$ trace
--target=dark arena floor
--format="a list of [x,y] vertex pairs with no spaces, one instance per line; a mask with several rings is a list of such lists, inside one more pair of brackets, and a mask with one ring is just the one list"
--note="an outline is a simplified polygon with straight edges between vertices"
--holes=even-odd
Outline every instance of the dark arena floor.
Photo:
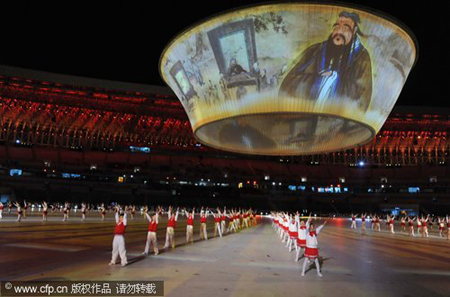
[[211,217],[208,222],[208,241],[199,241],[199,223],[198,216],[194,228],[195,244],[186,244],[185,235],[186,221],[184,216],[180,216],[176,229],[176,249],[168,251],[163,251],[166,223],[166,217],[162,218],[158,227],[158,239],[160,255],[142,256],[146,238],[147,222],[140,214],[128,222],[126,237],[126,245],[129,262],[127,266],[109,266],[114,226],[113,215],[109,213],[105,221],[100,220],[98,212],[88,216],[86,222],[81,222],[78,214],[73,214],[67,222],[62,222],[59,214],[50,214],[48,222],[42,222],[38,213],[29,216],[21,222],[15,222],[16,216],[5,214],[0,223],[0,278],[4,281],[20,280],[35,281],[72,280],[78,281],[95,280],[101,281],[116,280],[164,280],[164,295],[169,296],[450,296],[450,242],[438,236],[436,230],[431,230],[429,238],[412,238],[398,230],[394,236],[385,230],[379,233],[368,229],[364,236],[360,229],[350,230],[350,220],[340,218],[330,219],[319,236],[320,255],[323,277],[318,277],[313,264],[303,277],[299,276],[303,258],[297,264],[294,260],[295,251],[290,253],[272,227],[270,218],[262,217],[258,225],[221,238],[213,238],[213,222]]

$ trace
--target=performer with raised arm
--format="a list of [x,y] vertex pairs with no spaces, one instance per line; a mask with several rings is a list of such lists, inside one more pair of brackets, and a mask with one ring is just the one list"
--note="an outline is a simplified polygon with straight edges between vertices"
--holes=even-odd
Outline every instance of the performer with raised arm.
[[428,235],[428,230],[427,223],[429,219],[429,215],[428,214],[426,218],[425,219],[422,215],[422,237],[428,237],[429,233]]
[[237,231],[238,229],[239,231],[242,227],[241,221],[242,217],[241,209],[238,209],[236,213],[236,217],[234,221],[235,221]]
[[175,213],[174,214],[172,206],[169,206],[168,215],[168,225],[166,231],[166,239],[164,249],[170,248],[168,247],[170,246],[173,250],[175,247],[174,230],[176,225],[176,221],[178,220],[179,211],[178,207]]
[[248,223],[249,218],[249,214],[248,210],[244,212],[243,215],[243,227],[244,227],[248,228],[249,226],[249,221]]
[[221,213],[219,208],[217,208],[217,212],[212,214],[214,214],[214,233],[213,237],[216,237],[217,232],[218,232],[220,237],[222,237],[221,224]]
[[26,200],[24,200],[23,215],[24,220],[25,219],[27,215],[28,203],[27,204]]
[[254,215],[252,209],[250,209],[249,212],[249,227],[256,225],[254,223]]
[[410,217],[407,218],[408,224],[409,235],[415,237],[414,230],[414,223],[413,223],[416,218],[412,218],[412,220]]
[[296,217],[298,217],[298,211],[297,213],[295,216],[295,217],[291,214],[289,218],[288,230],[289,238],[286,247],[288,247],[289,252],[293,251],[292,250],[292,245],[294,245],[295,250],[298,250],[297,244],[298,232],[298,226],[296,221]]
[[226,226],[226,207],[224,207],[224,210],[222,214],[221,215],[221,228],[222,234],[225,234],[226,230],[225,228]]
[[83,201],[81,205],[81,210],[82,216],[81,221],[85,221],[86,211],[86,205]]
[[445,237],[443,233],[444,233],[445,229],[445,218],[442,218],[442,219],[438,217],[439,231],[439,237]]
[[144,217],[145,220],[147,216],[145,215],[148,214],[148,206],[146,205],[142,208],[141,209],[141,213]]
[[357,227],[356,228],[356,223],[357,213],[355,216],[352,212],[351,218],[352,222],[351,225],[351,229],[356,229]]
[[208,209],[204,210],[202,206],[200,213],[200,222],[201,220],[200,227],[200,239],[203,239],[208,240],[207,233],[206,225],[207,221],[207,218],[209,214],[209,210]]
[[134,216],[136,211],[136,206],[134,205],[132,205],[130,210],[131,220],[134,220]]
[[298,231],[297,246],[298,246],[296,254],[295,262],[298,262],[300,257],[300,253],[305,250],[306,246],[306,239],[307,231],[309,230],[309,226],[311,219],[312,221],[311,212],[306,222],[304,220],[300,220],[300,216],[296,216],[296,220],[298,225]]
[[363,213],[365,214],[361,214],[361,222],[362,222],[361,226],[361,230],[362,234],[366,234],[366,217],[367,213]]
[[309,231],[306,236],[306,247],[304,255],[305,255],[305,259],[304,261],[301,275],[304,276],[305,274],[306,267],[310,262],[310,260],[314,260],[316,267],[318,276],[320,277],[324,276],[321,273],[320,268],[320,264],[318,258],[319,254],[318,247],[318,242],[317,237],[320,232],[327,222],[326,220],[323,224],[315,229],[314,223],[310,223]]
[[67,221],[69,217],[69,203],[67,202],[66,201],[63,209],[63,217],[62,221]]
[[117,204],[115,207],[116,212],[115,215],[116,227],[115,225],[114,237],[112,245],[112,257],[111,261],[108,265],[115,265],[117,260],[118,256],[120,256],[122,266],[127,266],[127,258],[125,244],[125,239],[124,237],[126,229],[127,223],[126,207],[124,211],[120,210]]
[[104,203],[102,203],[100,208],[101,216],[101,220],[104,221],[106,213],[106,209],[105,208]]
[[283,227],[284,231],[283,235],[283,239],[282,241],[283,243],[288,241],[289,237],[289,213],[287,213],[284,215],[283,222]]
[[380,218],[376,213],[375,216],[375,220],[374,227],[375,229],[373,230],[380,232],[381,232]]
[[403,216],[401,219],[401,228],[402,232],[406,232],[406,218],[407,220],[406,216]]
[[14,202],[15,207],[16,205],[17,211],[17,218],[16,222],[20,222],[22,217],[22,210],[21,206],[18,202]]
[[47,221],[48,210],[48,206],[46,202],[47,201],[43,201],[43,210],[42,217],[43,221]]
[[194,209],[193,207],[192,212],[189,212],[185,209],[184,211],[187,218],[187,222],[186,237],[186,242],[193,244],[194,243],[193,232],[193,225],[195,213],[195,207]]
[[389,228],[389,232],[393,234],[395,234],[394,229],[394,223],[395,215],[391,217],[388,214],[387,217],[387,221]]
[[149,224],[147,238],[145,249],[143,254],[147,256],[151,245],[153,245],[154,252],[155,256],[159,254],[157,239],[157,227],[159,219],[159,215],[162,211],[161,207],[158,207],[156,211],[151,216],[147,213],[145,213],[146,217],[149,222]]
[[235,215],[233,210],[231,210],[229,216],[228,214],[229,219],[229,223],[227,231],[227,233],[231,232],[232,230],[236,233],[237,230],[236,229],[234,221]]

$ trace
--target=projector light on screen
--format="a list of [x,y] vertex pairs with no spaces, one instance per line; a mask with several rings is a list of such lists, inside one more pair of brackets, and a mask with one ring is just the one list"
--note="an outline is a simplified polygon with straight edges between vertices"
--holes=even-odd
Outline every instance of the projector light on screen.
[[190,120],[195,137],[201,143],[223,150],[240,153],[268,155],[290,155],[313,154],[342,150],[370,142],[381,128],[393,107],[416,59],[416,41],[410,32],[391,18],[366,9],[337,4],[280,3],[254,6],[233,11],[212,18],[190,28],[179,35],[165,48],[160,60],[160,72],[163,79],[173,90],[181,102]]

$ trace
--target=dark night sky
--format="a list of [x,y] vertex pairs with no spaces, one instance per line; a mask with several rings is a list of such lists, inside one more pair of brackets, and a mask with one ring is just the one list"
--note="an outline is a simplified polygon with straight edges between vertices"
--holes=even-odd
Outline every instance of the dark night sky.
[[[71,5],[45,5],[41,2],[37,5],[18,5],[10,9],[2,9],[1,26],[2,39],[0,64],[66,74],[104,79],[155,85],[165,85],[159,76],[158,65],[160,54],[165,46],[176,34],[195,22],[222,11],[245,5],[261,2],[259,1],[211,0],[206,2],[192,1],[145,1],[154,4],[145,6],[105,3],[102,7],[83,6],[74,1]],[[450,106],[450,97],[446,91],[450,82],[449,65],[449,23],[450,14],[446,8],[446,1],[424,1],[376,0],[368,1],[346,1],[382,11],[389,14],[406,24],[416,36],[419,43],[419,59],[410,76],[396,105]]]

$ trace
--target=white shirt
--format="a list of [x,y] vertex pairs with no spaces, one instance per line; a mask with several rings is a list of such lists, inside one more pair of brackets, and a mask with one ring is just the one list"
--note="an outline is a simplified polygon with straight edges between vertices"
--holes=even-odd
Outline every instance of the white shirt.
[[[307,231],[306,242],[306,247],[311,248],[316,248],[318,247],[318,243],[317,236],[311,236],[309,231],[308,233]],[[317,226],[316,231],[315,229],[317,235],[319,234],[324,225],[322,225],[318,227]]]

